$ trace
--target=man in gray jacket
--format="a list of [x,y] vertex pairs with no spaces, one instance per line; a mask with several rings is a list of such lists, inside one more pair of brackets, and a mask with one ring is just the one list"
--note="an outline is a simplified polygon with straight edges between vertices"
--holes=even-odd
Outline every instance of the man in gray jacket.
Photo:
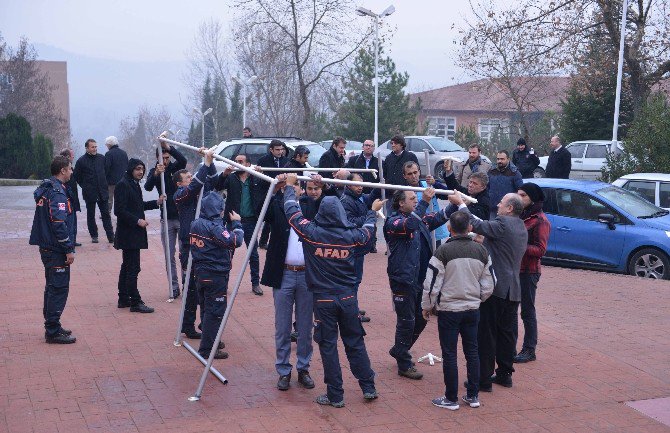
[[467,367],[468,389],[463,401],[473,408],[481,406],[478,399],[480,369],[477,337],[481,303],[490,297],[494,288],[494,282],[490,270],[491,260],[485,247],[473,241],[467,234],[472,229],[469,212],[457,211],[450,215],[449,226],[450,238],[438,248],[429,263],[427,277],[423,283],[422,312],[423,318],[427,321],[433,309],[437,310],[439,336],[443,359],[443,371],[445,387],[445,394],[431,401],[435,406],[455,410],[459,408],[458,393],[457,342],[460,334]]
[[[508,193],[499,202],[497,217],[489,222],[472,217],[471,221],[474,233],[485,236],[484,244],[490,255],[493,263],[491,271],[496,281],[492,296],[480,305],[480,320],[478,334],[480,365],[480,391],[492,392],[492,382],[507,387],[512,387],[513,360],[515,355],[515,332],[514,328],[521,296],[519,273],[522,259],[526,249],[528,235],[523,222],[519,217],[523,209],[523,202],[517,193]],[[451,195],[448,199],[461,210],[468,211],[460,195]],[[496,362],[498,366],[495,377],[493,374]]]

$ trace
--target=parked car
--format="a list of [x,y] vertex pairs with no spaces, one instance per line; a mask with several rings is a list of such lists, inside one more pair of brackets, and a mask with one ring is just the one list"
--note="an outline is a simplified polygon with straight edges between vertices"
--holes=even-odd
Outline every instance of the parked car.
[[551,232],[544,263],[563,266],[616,272],[658,279],[670,279],[670,212],[646,201],[638,195],[617,186],[597,181],[584,181],[546,178],[529,180],[539,185],[545,194],[544,210],[551,224]]
[[[572,154],[572,165],[570,175],[570,179],[580,179],[595,180],[599,178],[601,174],[601,169],[605,165],[608,152],[618,153],[623,151],[622,142],[618,142],[616,146],[613,146],[611,141],[603,140],[588,140],[586,141],[577,141],[566,145],[566,149]],[[548,156],[539,157],[540,161],[539,167],[534,170],[534,178],[540,178],[545,177],[545,173],[548,160]]]
[[660,173],[636,173],[623,176],[612,183],[615,185],[636,193],[640,195],[655,205],[665,209],[670,210],[670,174]]
[[[308,147],[310,151],[308,160],[308,164],[313,167],[317,167],[321,156],[326,151],[323,147],[316,143],[310,141],[306,141],[296,137],[252,137],[250,138],[235,139],[224,141],[213,147],[214,153],[232,160],[234,156],[240,153],[244,153],[248,155],[252,165],[257,163],[262,156],[268,153],[268,146],[271,140],[275,138],[279,139],[285,143],[289,150],[289,159],[297,145],[304,145]],[[215,166],[221,170],[226,168],[227,164],[220,161],[215,161]]]
[[[426,157],[425,159],[424,149],[429,150],[429,162],[431,170],[431,174],[437,178],[441,178],[444,171],[442,156],[452,156],[464,161],[468,159],[468,152],[455,142],[442,137],[432,136],[405,136],[406,150],[414,153],[417,157],[423,177],[427,174]],[[374,154],[384,160],[387,155],[391,152],[389,140],[379,146],[375,151]],[[482,159],[490,163],[488,158],[482,155]]]
[[[355,156],[361,153],[362,149],[363,143],[359,141],[347,140],[346,147],[345,160],[345,164],[347,163],[350,157]],[[325,140],[318,143],[327,150],[332,146],[332,141]]]

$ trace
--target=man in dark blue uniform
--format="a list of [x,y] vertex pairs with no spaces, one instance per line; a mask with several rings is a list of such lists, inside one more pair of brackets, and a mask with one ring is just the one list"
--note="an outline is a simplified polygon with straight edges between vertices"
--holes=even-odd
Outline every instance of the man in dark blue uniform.
[[422,316],[421,307],[422,286],[427,272],[428,263],[433,253],[430,232],[447,222],[448,218],[444,211],[426,215],[426,210],[435,194],[434,188],[427,188],[422,194],[422,198],[419,202],[415,193],[411,191],[396,191],[393,196],[392,208],[393,212],[387,219],[384,226],[384,235],[389,247],[388,267],[387,269],[397,320],[394,346],[390,349],[389,354],[397,360],[399,375],[416,381],[424,376],[415,368],[409,351],[427,324]]
[[[199,194],[204,185],[204,194],[211,190],[213,180],[216,176],[216,169],[213,163],[213,151],[205,151],[205,147],[199,150],[206,156],[203,164],[194,177],[185,168],[173,174],[172,181],[177,189],[173,196],[179,219],[179,230],[178,234],[180,244],[179,257],[182,273],[182,285],[185,285],[188,260],[190,250],[189,237],[190,227],[195,218]],[[191,339],[201,339],[201,334],[195,330],[196,311],[199,303],[196,287],[196,282],[192,265],[187,294],[181,332]],[[202,323],[203,306],[200,302]]]
[[297,184],[297,175],[288,173],[284,193],[284,210],[291,226],[302,242],[306,267],[305,279],[309,290],[313,293],[314,317],[314,341],[318,344],[324,368],[324,381],[327,386],[327,393],[316,398],[318,404],[344,407],[344,391],[337,347],[338,327],[343,342],[352,373],[358,380],[366,400],[372,400],[378,397],[374,384],[374,372],[371,367],[364,341],[365,332],[358,317],[358,304],[355,291],[356,277],[354,269],[354,257],[358,248],[368,248],[375,228],[376,211],[382,208],[382,201],[376,201],[368,213],[365,223],[359,228],[348,221],[343,207],[338,198],[329,196],[323,198],[313,222],[303,216],[293,185]]
[[47,343],[56,344],[68,344],[75,343],[76,339],[69,330],[62,328],[60,318],[65,307],[69,291],[70,271],[70,266],[74,261],[74,239],[72,235],[74,222],[74,211],[65,189],[64,184],[69,181],[72,174],[72,167],[68,158],[64,156],[56,156],[51,163],[50,169],[52,176],[44,181],[34,192],[36,207],[29,243],[38,246],[45,271],[45,282],[43,314],[45,322],[45,338]]
[[[235,248],[240,247],[244,240],[244,233],[240,221],[241,217],[232,210],[229,215],[231,222],[232,231],[226,228],[222,216],[224,209],[224,200],[217,192],[210,192],[202,198],[200,216],[192,223],[189,236],[199,298],[204,300],[204,311],[202,327],[202,335],[199,352],[202,357],[207,359],[210,355],[218,330],[227,307],[227,286]],[[215,359],[227,359],[227,354],[217,349]]]

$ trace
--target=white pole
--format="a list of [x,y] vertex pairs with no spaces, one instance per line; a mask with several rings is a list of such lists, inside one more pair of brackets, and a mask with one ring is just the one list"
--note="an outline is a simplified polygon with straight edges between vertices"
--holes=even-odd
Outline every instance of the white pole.
[[[426,175],[429,176],[431,175],[430,154],[428,149],[423,149],[426,165]],[[435,251],[436,247],[436,243],[435,230],[431,231],[430,230],[432,247],[433,251]],[[431,208],[434,213],[437,210],[432,208],[432,202],[431,204]]]
[[[169,252],[169,238],[167,212],[167,198],[161,206],[162,210],[163,242],[164,240],[164,253],[167,271],[168,284],[169,294],[167,302],[172,302],[173,298],[172,278],[171,259]],[[161,194],[167,195],[164,172],[160,173]],[[163,155],[161,142],[158,145],[158,153],[159,163],[163,165]],[[166,165],[164,169],[168,169]]]
[[620,27],[620,40],[618,62],[618,67],[617,82],[615,104],[614,118],[612,136],[612,151],[617,145],[619,121],[620,103],[620,99],[622,83],[623,63],[624,49],[625,43],[626,25],[628,4],[628,0],[623,0],[623,4],[622,17]]
[[247,97],[246,92],[246,82],[243,86],[243,128],[247,126],[246,121],[246,101]]
[[[374,45],[375,53],[375,68],[374,91],[374,141],[376,146],[380,145],[379,144],[378,135],[378,54],[379,50],[378,47],[379,43],[378,38],[379,17],[375,15],[374,19],[375,23],[375,41]],[[381,159],[381,153],[380,156]]]

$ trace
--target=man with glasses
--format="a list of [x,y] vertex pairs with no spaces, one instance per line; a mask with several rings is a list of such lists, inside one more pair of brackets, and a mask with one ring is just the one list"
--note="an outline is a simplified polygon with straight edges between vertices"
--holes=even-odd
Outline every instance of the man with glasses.
[[[364,140],[362,151],[358,156],[350,158],[346,165],[347,168],[366,169],[378,169],[378,159],[373,154],[375,147],[375,143],[371,140]],[[360,173],[364,182],[376,183],[380,180],[371,173],[366,172],[364,173]],[[363,193],[368,194],[374,189],[370,187],[364,187]]]

